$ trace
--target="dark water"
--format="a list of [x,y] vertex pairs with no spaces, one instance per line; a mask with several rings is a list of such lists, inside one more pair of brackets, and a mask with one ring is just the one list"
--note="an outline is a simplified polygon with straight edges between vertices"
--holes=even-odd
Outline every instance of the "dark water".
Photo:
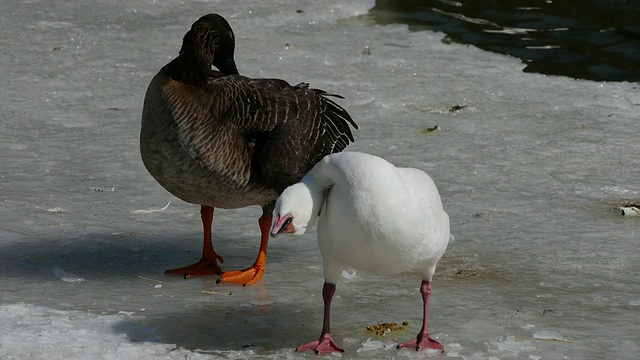
[[640,82],[640,0],[438,0],[376,0],[376,6],[369,12],[379,24],[404,23],[413,31],[428,29],[448,34],[445,40],[474,45],[482,49],[520,58],[527,65],[523,71],[601,81],[619,81]]

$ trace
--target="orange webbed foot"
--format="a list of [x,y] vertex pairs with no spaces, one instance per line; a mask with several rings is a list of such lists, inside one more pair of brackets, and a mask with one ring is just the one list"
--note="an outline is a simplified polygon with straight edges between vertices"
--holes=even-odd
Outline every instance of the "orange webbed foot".
[[222,274],[221,268],[218,264],[218,261],[223,262],[223,258],[216,254],[214,254],[213,258],[202,258],[196,263],[188,266],[175,269],[167,270],[165,271],[165,275],[172,275],[183,276],[185,279],[198,276],[213,276]]
[[254,264],[253,266],[243,270],[230,271],[222,273],[221,277],[217,281],[217,283],[234,283],[239,284],[244,286],[248,286],[256,283],[263,277],[264,273],[264,266],[256,265]]
[[269,231],[271,224],[271,213],[267,211],[267,215],[260,216],[259,222],[261,233],[261,239],[258,257],[252,266],[244,270],[240,270],[224,272],[218,280],[217,283],[234,283],[246,286],[254,284],[262,278],[265,272],[267,247],[269,236]]

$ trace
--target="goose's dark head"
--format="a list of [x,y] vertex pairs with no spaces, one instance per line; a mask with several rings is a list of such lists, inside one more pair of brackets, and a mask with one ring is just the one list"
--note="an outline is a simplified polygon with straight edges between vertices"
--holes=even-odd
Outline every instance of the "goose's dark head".
[[217,14],[208,14],[198,19],[184,37],[180,55],[186,58],[189,62],[203,66],[207,66],[207,73],[212,64],[222,73],[226,75],[238,74],[234,59],[235,39],[233,31],[227,21],[221,16]]

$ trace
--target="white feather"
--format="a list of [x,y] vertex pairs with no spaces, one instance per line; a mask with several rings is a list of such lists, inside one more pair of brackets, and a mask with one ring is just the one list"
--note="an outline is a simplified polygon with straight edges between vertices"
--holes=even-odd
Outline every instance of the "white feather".
[[297,233],[302,233],[317,220],[319,246],[323,257],[326,282],[336,283],[343,270],[353,268],[371,273],[388,274],[411,272],[420,274],[424,280],[431,280],[437,263],[445,251],[451,236],[448,216],[444,209],[437,189],[432,179],[423,171],[413,168],[398,168],[381,158],[367,154],[352,152],[343,152],[327,156],[321,161],[297,184],[285,189],[277,201],[274,212],[277,217],[289,213],[294,217],[292,223]]

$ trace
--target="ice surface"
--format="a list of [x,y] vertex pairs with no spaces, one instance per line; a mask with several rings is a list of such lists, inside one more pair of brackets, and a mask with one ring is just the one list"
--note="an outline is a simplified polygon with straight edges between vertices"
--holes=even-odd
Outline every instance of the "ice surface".
[[53,274],[58,278],[63,281],[68,282],[81,282],[85,280],[84,278],[80,276],[73,273],[67,272],[58,267],[53,267],[52,270]]
[[[178,201],[154,182],[142,165],[137,148],[143,94],[152,76],[178,52],[183,34],[200,15],[217,11],[228,18],[236,33],[238,67],[244,75],[283,78],[293,83],[303,82],[347,97],[342,103],[361,127],[350,149],[380,155],[399,165],[419,167],[429,173],[439,186],[455,238],[436,271],[430,308],[430,332],[447,348],[445,356],[466,359],[525,359],[600,358],[635,359],[640,349],[639,217],[622,217],[615,204],[640,198],[638,145],[640,98],[637,84],[592,82],[522,73],[519,61],[466,46],[442,44],[442,33],[408,32],[405,26],[375,26],[365,15],[372,1],[199,1],[7,1],[0,2],[0,33],[3,37],[0,139],[0,359],[153,359],[316,358],[311,354],[296,354],[292,348],[319,336],[322,313],[322,266],[313,232],[302,237],[284,237],[271,241],[266,275],[260,283],[247,288],[215,284],[215,278],[185,280],[163,276],[163,270],[187,264],[199,258],[202,238],[198,207]],[[360,273],[339,283],[333,307],[333,336],[346,350],[343,358],[402,358],[426,355],[377,345],[410,340],[419,331],[421,312],[418,277],[379,277]],[[251,265],[258,250],[258,208],[216,211],[214,226],[215,247],[225,259],[225,270]],[[383,339],[371,338],[366,326],[389,321],[409,321],[408,329]],[[557,334],[563,341],[535,338],[537,334]],[[438,125],[442,131],[424,132]]]

